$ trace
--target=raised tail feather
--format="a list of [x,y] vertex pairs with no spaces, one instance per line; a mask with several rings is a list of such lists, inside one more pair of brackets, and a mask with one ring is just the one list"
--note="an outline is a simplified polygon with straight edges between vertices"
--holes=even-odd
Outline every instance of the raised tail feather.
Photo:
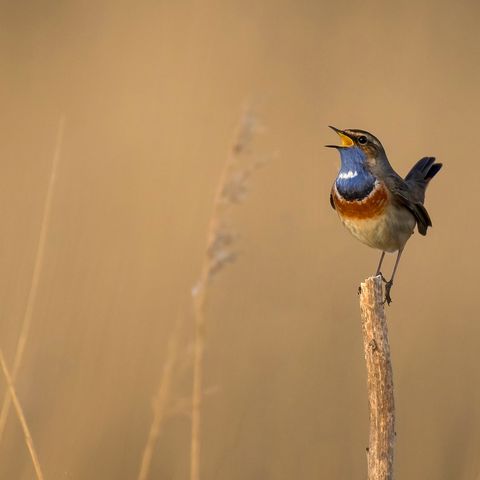
[[442,168],[443,164],[439,163],[435,163],[435,157],[424,157],[416,163],[405,177],[405,181],[409,186],[417,200],[423,204],[425,195],[425,191],[430,181],[438,172]]

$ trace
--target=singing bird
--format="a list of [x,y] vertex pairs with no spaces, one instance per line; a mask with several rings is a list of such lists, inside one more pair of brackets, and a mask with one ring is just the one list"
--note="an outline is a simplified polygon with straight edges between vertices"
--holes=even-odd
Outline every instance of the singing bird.
[[[425,192],[430,181],[442,167],[442,163],[435,163],[435,157],[424,157],[417,162],[403,180],[395,171],[389,162],[382,144],[375,136],[365,130],[353,129],[341,130],[330,126],[340,137],[342,145],[326,145],[338,149],[341,159],[341,166],[331,191],[330,202],[344,225],[358,240],[371,247],[382,251],[376,275],[380,275],[385,283],[385,302],[391,303],[390,293],[399,262],[406,243],[414,231],[415,225],[421,235],[426,235],[428,227],[433,225],[424,204]],[[381,272],[382,263],[386,252],[398,252],[391,278],[388,282]]]

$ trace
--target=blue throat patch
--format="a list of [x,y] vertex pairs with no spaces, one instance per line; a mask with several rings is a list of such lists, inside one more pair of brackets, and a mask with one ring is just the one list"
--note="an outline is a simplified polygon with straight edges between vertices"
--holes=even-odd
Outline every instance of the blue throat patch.
[[340,148],[341,166],[336,181],[337,192],[345,199],[350,201],[355,200],[360,200],[366,197],[373,190],[375,183],[375,177],[365,168],[365,155],[362,150],[357,147],[352,147],[348,148]]

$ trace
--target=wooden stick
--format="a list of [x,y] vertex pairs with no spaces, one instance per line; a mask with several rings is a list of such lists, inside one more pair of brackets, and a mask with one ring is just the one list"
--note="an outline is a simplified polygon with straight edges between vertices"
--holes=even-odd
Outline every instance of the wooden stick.
[[393,459],[395,432],[394,425],[395,418],[393,380],[387,324],[383,302],[382,280],[380,276],[367,278],[361,285],[360,302],[364,350],[367,372],[370,423],[369,432],[369,445],[367,451],[368,473],[368,480],[393,480]]

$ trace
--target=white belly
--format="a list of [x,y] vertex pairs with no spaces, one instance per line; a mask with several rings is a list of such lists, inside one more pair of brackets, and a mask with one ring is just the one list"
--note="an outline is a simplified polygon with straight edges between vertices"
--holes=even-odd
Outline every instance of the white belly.
[[341,220],[348,230],[359,240],[363,243],[373,248],[388,252],[394,252],[402,248],[413,233],[416,222],[414,217],[407,209],[399,209],[390,205],[383,214],[370,219],[362,219],[340,216]]

